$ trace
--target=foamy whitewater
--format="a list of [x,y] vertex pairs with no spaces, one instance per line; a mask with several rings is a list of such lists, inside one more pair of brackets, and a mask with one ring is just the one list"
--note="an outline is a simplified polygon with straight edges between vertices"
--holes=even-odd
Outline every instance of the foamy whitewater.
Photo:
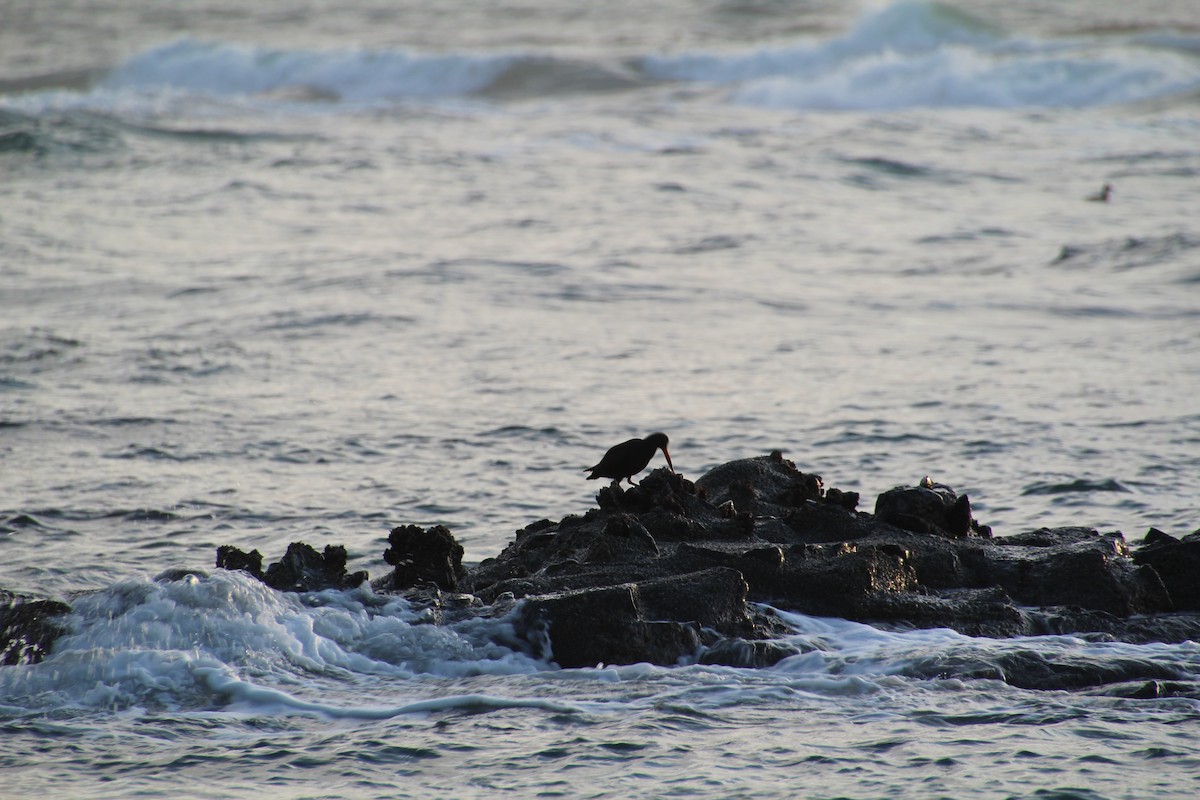
[[[4,798],[283,797],[1194,798],[1200,787],[1200,644],[1121,644],[1094,637],[974,639],[944,630],[892,630],[780,612],[796,655],[760,671],[688,663],[557,669],[545,644],[523,641],[510,615],[441,622],[405,600],[369,590],[288,595],[212,565],[220,544],[279,558],[290,541],[347,546],[351,568],[383,577],[385,536],[396,524],[448,525],[474,562],[498,553],[520,527],[594,506],[582,469],[619,440],[666,430],[677,469],[693,480],[721,462],[780,449],[801,468],[872,503],[879,492],[929,475],[969,495],[977,518],[1003,536],[1046,526],[1081,525],[1139,540],[1151,526],[1181,537],[1200,523],[1200,32],[1193,2],[691,3],[292,2],[159,4],[68,0],[0,7],[0,588],[70,602],[69,630],[42,663],[0,667],[0,763]],[[1147,680],[1169,688],[1157,699],[1132,697]]]

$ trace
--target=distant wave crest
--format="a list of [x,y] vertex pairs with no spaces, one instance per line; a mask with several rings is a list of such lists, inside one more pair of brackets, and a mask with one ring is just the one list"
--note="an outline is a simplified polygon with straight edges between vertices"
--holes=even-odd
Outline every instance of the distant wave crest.
[[746,53],[680,55],[645,59],[644,68],[650,76],[679,81],[697,81],[728,85],[733,102],[786,109],[867,110],[918,107],[1086,107],[1138,101],[1200,89],[1200,66],[1173,37],[1170,46],[1152,47],[1148,38],[1133,40],[1087,38],[1037,41],[1014,38],[962,12],[935,3],[902,1],[867,16],[845,34],[829,39]]
[[255,103],[261,100],[370,104],[469,97],[504,101],[640,89],[668,83],[710,87],[728,102],[785,110],[898,110],[917,107],[1086,107],[1142,101],[1200,91],[1200,41],[1183,33],[1037,40],[1015,36],[969,15],[934,2],[898,2],[867,13],[843,34],[750,50],[645,54],[621,60],[530,52],[423,52],[401,49],[276,49],[185,38],[150,49],[117,66],[96,85],[85,101],[92,106],[107,99],[123,108],[130,97],[198,96]]
[[359,50],[334,51],[280,50],[246,47],[227,43],[207,42],[186,38],[158,47],[132,58],[108,75],[103,86],[112,89],[140,89],[168,87],[218,95],[262,94],[275,92],[305,90],[313,97],[335,100],[372,100],[402,97],[433,97],[472,93],[494,82],[509,66],[514,57],[460,54],[420,55],[397,50],[383,51]]

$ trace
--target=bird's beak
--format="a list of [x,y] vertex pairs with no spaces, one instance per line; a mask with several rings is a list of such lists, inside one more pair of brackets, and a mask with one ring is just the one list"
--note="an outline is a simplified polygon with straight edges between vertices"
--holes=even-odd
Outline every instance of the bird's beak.
[[672,473],[676,475],[670,455],[666,447],[663,447],[662,449],[665,458]]

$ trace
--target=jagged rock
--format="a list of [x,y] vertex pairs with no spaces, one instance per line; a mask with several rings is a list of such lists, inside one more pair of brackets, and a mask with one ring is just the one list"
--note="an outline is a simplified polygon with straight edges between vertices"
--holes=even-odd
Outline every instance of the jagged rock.
[[[904,528],[857,510],[825,488],[820,476],[806,475],[777,454],[722,464],[692,484],[658,469],[629,491],[602,489],[599,509],[555,523],[546,519],[523,530],[497,558],[485,561],[467,575],[468,588],[487,602],[500,595],[528,596],[652,581],[716,569],[738,574],[746,585],[746,600],[809,614],[833,616],[895,627],[948,627],[976,636],[1017,636],[1043,632],[1049,624],[1058,632],[1083,632],[1095,626],[1114,638],[1151,635],[1138,615],[1158,615],[1172,607],[1156,571],[1133,563],[1122,537],[1080,528],[1044,529],[1005,539],[990,539],[990,530],[971,519],[969,501],[948,487],[924,481],[922,486],[896,490],[881,506],[907,509]],[[1200,619],[1185,619],[1156,629],[1175,640],[1200,629]],[[673,614],[673,621],[701,621],[700,613],[692,608],[692,616]],[[722,636],[746,636],[727,628]],[[725,601],[728,593],[711,595]]]
[[[737,460],[716,467],[698,480],[696,486],[704,500],[715,507],[730,501],[739,512],[756,516],[784,516],[789,509],[826,501],[826,493],[820,476],[800,472],[791,461],[785,459],[779,451],[774,451],[771,455]],[[857,494],[838,492],[834,497],[836,505],[843,506],[852,500],[857,504]]]
[[990,538],[991,532],[990,528],[978,524],[972,517],[969,499],[966,495],[959,496],[950,487],[926,479],[917,487],[896,487],[878,496],[874,513],[878,519],[909,531],[947,536],[953,538],[963,538],[974,535]]
[[311,592],[327,589],[344,589],[355,588],[368,579],[367,573],[362,571],[349,574],[346,570],[347,553],[345,547],[328,545],[322,554],[305,543],[291,543],[282,559],[268,567],[263,577],[265,583],[278,591]]
[[1128,548],[1119,534],[1105,535],[1086,528],[1043,529],[1020,535],[989,540],[974,538],[950,539],[936,535],[880,533],[857,540],[858,546],[890,544],[904,550],[906,561],[913,566],[918,583],[928,591],[1000,588],[1015,602],[1026,606],[1071,606],[1088,611],[1104,611],[1121,616],[1170,611],[1170,600],[1155,571],[1138,567],[1129,557]]
[[71,611],[71,606],[56,600],[22,597],[0,589],[0,665],[12,665],[37,663],[44,659],[54,641],[68,630],[62,617]]
[[609,515],[635,515],[637,520],[655,540],[682,541],[713,538],[744,538],[749,532],[748,520],[733,519],[704,499],[696,485],[676,474],[661,468],[650,473],[638,485],[626,490],[611,486],[602,488],[597,496],[600,514]]
[[789,552],[789,558],[775,580],[762,580],[755,586],[754,597],[761,596],[772,605],[809,614],[841,617],[863,621],[893,618],[882,614],[882,610],[888,607],[875,601],[881,596],[919,592],[921,588],[911,564],[903,557],[884,547],[851,544],[843,548],[818,549],[811,546],[793,547]]
[[216,567],[231,570],[241,570],[261,580],[264,578],[262,567],[263,556],[257,549],[246,553],[230,545],[221,545],[217,550]]
[[647,620],[642,612],[637,584],[623,584],[530,598],[524,606],[524,627],[529,638],[537,640],[543,632],[548,639],[550,658],[564,668],[644,662],[660,665],[672,665],[697,652],[700,646],[699,626],[695,623]]
[[848,543],[831,546],[799,544],[783,548],[776,546],[749,548],[725,543],[709,542],[702,544],[683,544],[664,564],[664,568],[675,571],[721,568],[739,573],[746,580],[749,599],[784,609],[819,615],[831,615],[860,619],[867,608],[859,602],[875,593],[915,591],[918,587],[913,569],[894,553],[878,547],[861,548]]
[[755,631],[755,625],[747,605],[748,586],[742,574],[737,570],[718,567],[680,575],[671,575],[658,579],[643,581],[637,584],[639,600],[644,614],[651,619],[697,623],[722,635],[752,635]]
[[746,602],[747,586],[740,573],[732,569],[718,568],[652,580],[527,597],[524,611],[526,635],[536,641],[544,632],[555,661],[562,666],[589,666],[599,663],[631,663],[638,660],[665,666],[695,655],[703,640],[716,641],[725,636],[761,636]]
[[[1075,606],[1086,610],[1107,612],[1122,617],[1138,614],[1159,613],[1172,610],[1171,600],[1156,571],[1136,564],[1129,556],[1129,549],[1120,533],[1105,535],[1089,529],[1064,528],[1036,530],[1029,538],[1014,541],[996,540],[999,547],[987,552],[987,561],[976,560],[976,568],[986,568],[989,581],[1002,587],[1018,602],[1031,606]],[[1023,546],[1022,541],[1047,542]]]
[[448,529],[440,525],[427,529],[412,525],[395,527],[388,536],[389,547],[383,555],[385,561],[395,567],[392,574],[376,584],[376,588],[399,590],[430,582],[445,591],[456,591],[460,580],[465,574],[462,564],[463,549]]
[[1178,539],[1152,528],[1147,535],[1143,547],[1133,554],[1133,561],[1140,566],[1151,567],[1160,578],[1176,610],[1200,611],[1200,531]]
[[356,587],[368,579],[366,571],[351,573],[346,571],[347,553],[343,546],[326,545],[323,553],[319,553],[309,545],[297,542],[290,544],[283,558],[270,566],[264,571],[262,567],[263,555],[257,550],[246,553],[231,545],[223,545],[217,548],[216,566],[223,569],[243,571],[279,591],[307,592],[328,589],[347,589]]

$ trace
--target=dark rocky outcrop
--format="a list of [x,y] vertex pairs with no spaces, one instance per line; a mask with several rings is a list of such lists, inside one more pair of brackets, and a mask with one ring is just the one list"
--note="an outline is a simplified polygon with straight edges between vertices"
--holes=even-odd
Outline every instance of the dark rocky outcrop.
[[372,585],[383,591],[407,589],[425,583],[429,583],[444,591],[455,591],[465,574],[462,564],[463,550],[448,529],[439,525],[427,530],[414,525],[396,527],[389,533],[388,546],[383,555],[385,562],[394,567],[393,573]]
[[256,549],[248,554],[230,546],[223,546],[218,549],[216,566],[220,568],[242,570],[280,591],[311,592],[329,589],[349,589],[357,587],[368,579],[368,573],[364,571],[348,573],[346,569],[347,557],[346,549],[341,546],[327,545],[322,554],[303,542],[290,544],[281,561],[271,564],[264,573],[261,567],[263,557]]
[[1029,606],[1070,606],[1122,616],[1159,613],[1172,610],[1173,604],[1159,576],[1154,570],[1138,565],[1130,559],[1130,551],[1121,533],[1101,534],[1091,529],[1064,528],[1055,530],[1042,529],[1031,534],[998,540],[999,547],[986,552],[986,560],[981,564],[989,581],[1003,588],[1019,603]]
[[1200,611],[1200,530],[1179,539],[1152,528],[1144,539],[1143,546],[1132,557],[1133,562],[1143,568],[1150,567],[1161,580],[1176,609],[1182,611]]
[[[1177,606],[1159,574],[1133,558],[1123,536],[1082,528],[1045,529],[1001,539],[972,517],[968,498],[927,479],[915,487],[898,487],[879,497],[876,515],[857,511],[857,495],[826,488],[820,477],[802,473],[779,454],[722,464],[694,483],[660,469],[629,490],[607,487],[598,493],[598,509],[554,523],[546,519],[524,528],[501,554],[470,569],[463,587],[487,603],[502,595],[535,599],[536,612],[547,619],[551,647],[581,628],[591,640],[587,648],[573,642],[571,664],[599,653],[626,658],[632,627],[653,620],[699,625],[708,647],[705,657],[737,664],[769,662],[781,653],[745,644],[770,635],[771,627],[749,607],[739,625],[712,624],[696,606],[648,610],[640,601],[643,588],[673,575],[677,589],[716,569],[741,576],[746,589],[700,590],[707,603],[734,607],[746,601],[814,615],[839,617],[892,627],[948,627],[976,637],[1096,632],[1109,638],[1145,641],[1154,637],[1175,641],[1200,633],[1200,619],[1168,616]],[[606,618],[603,589],[619,586],[629,611]],[[641,660],[672,662],[678,654],[667,647]],[[572,598],[561,609],[547,599],[565,592]]]
[[229,545],[221,545],[217,550],[216,567],[233,571],[243,571],[261,580],[265,577],[262,568],[263,556],[257,549],[247,553]]
[[531,597],[523,606],[525,635],[536,644],[544,644],[544,654],[564,667],[585,667],[605,663],[629,663],[644,662],[669,665],[700,650],[699,624],[648,619],[640,597],[640,587],[636,584],[627,584]]
[[875,515],[879,520],[913,532],[963,538],[973,535],[991,537],[991,527],[979,525],[972,517],[969,499],[966,495],[958,496],[951,487],[935,483],[925,477],[917,487],[896,487],[883,493],[876,500]]
[[[390,532],[384,559],[394,570],[372,584],[377,593],[401,592],[427,609],[432,624],[471,615],[511,613],[522,645],[565,666],[643,662],[668,665],[691,659],[737,666],[767,666],[798,652],[772,609],[855,620],[889,628],[944,627],[977,637],[1067,634],[1133,642],[1200,639],[1200,533],[1178,539],[1154,530],[1136,551],[1119,534],[1077,527],[1038,530],[994,539],[990,528],[974,519],[969,498],[929,479],[882,493],[872,514],[858,510],[859,495],[826,486],[819,476],[803,473],[779,453],[720,465],[693,483],[665,469],[654,470],[633,488],[602,487],[596,508],[556,521],[544,519],[524,527],[498,556],[464,568],[462,549],[445,527],[399,526]],[[353,588],[367,579],[366,572],[347,573],[345,548],[292,544],[282,560],[263,569],[263,555],[227,546],[218,550],[217,567],[241,570],[283,592]],[[66,608],[22,600],[0,609],[5,659],[38,659],[59,631],[53,618]],[[1055,676],[1053,666],[1013,662],[1025,683],[1040,688],[1070,688],[1112,682],[1114,676],[1087,670]],[[1129,697],[1169,692],[1177,675],[1146,668],[1133,672],[1117,668],[1112,675],[1134,675]],[[973,668],[966,664],[956,671],[970,678]],[[979,669],[1005,671],[994,663]]]

